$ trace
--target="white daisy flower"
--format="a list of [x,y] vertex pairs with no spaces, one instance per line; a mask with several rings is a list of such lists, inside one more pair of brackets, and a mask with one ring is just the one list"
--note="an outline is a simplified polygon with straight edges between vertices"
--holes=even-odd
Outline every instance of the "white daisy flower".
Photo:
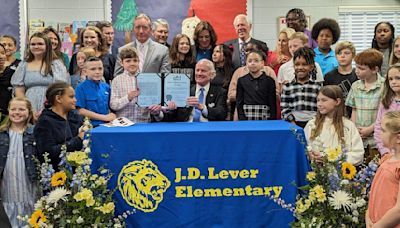
[[49,194],[46,200],[47,203],[50,204],[56,204],[59,200],[63,199],[66,195],[70,194],[70,191],[69,191],[62,187],[63,188],[57,188],[51,192]]
[[340,190],[333,192],[329,198],[329,203],[337,210],[343,208],[349,210],[350,210],[351,203],[351,199],[350,195],[347,192]]

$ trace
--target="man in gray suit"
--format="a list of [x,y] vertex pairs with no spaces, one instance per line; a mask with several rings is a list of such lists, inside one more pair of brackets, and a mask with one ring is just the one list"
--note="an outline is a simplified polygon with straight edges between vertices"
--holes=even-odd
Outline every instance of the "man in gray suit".
[[249,21],[246,15],[240,14],[235,17],[233,24],[238,37],[237,39],[230,40],[224,43],[233,50],[232,60],[234,69],[238,68],[245,65],[245,58],[246,60],[245,51],[245,46],[249,43],[253,43],[260,47],[266,47],[263,49],[267,49],[267,44],[262,41],[254,39],[250,36],[250,33],[252,25]]
[[[134,20],[133,31],[135,34],[136,40],[123,46],[119,48],[119,52],[126,47],[133,47],[137,49],[139,57],[139,68],[140,72],[145,73],[166,73],[170,72],[170,65],[168,60],[169,56],[169,52],[167,47],[151,40],[150,38],[152,34],[152,23],[150,18],[145,14],[138,14]],[[120,59],[118,55],[118,60],[115,66],[114,77],[122,73],[123,69],[120,63]]]

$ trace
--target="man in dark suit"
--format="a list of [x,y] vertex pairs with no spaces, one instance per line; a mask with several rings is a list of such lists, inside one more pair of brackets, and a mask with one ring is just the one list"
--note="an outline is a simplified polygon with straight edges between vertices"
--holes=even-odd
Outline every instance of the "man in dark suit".
[[252,25],[251,24],[247,18],[247,16],[243,14],[240,14],[235,17],[234,22],[234,27],[236,32],[238,36],[238,38],[225,42],[225,44],[233,50],[232,60],[234,69],[236,69],[240,67],[245,65],[245,61],[246,57],[245,52],[245,48],[246,44],[251,42],[252,43],[257,44],[257,46],[268,46],[265,42],[258,40],[255,39],[250,36],[250,33]]
[[227,92],[225,89],[211,85],[210,82],[215,75],[215,70],[214,65],[209,59],[202,59],[196,64],[195,71],[195,78],[196,84],[191,87],[190,96],[186,99],[187,107],[177,108],[174,103],[170,103],[169,107],[174,110],[164,113],[164,121],[175,122],[196,122],[219,121],[225,120],[227,115],[227,106],[226,102],[227,98]]
[[[119,48],[119,52],[126,47],[133,47],[137,50],[139,58],[139,68],[140,72],[145,73],[166,73],[170,72],[171,68],[168,60],[169,58],[169,52],[167,47],[154,41],[150,39],[152,32],[152,23],[150,18],[145,14],[140,14],[135,17],[134,22],[133,31],[134,31],[136,40],[123,46]],[[118,60],[115,66],[114,77],[122,73],[123,69],[120,63],[120,59],[118,55]]]

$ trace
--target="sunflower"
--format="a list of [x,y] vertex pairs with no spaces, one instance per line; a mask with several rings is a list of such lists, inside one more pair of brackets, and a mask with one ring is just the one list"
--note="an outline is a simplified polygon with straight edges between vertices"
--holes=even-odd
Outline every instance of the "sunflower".
[[52,187],[55,187],[64,185],[66,181],[66,175],[64,171],[62,171],[54,173],[51,179],[51,183]]
[[353,179],[356,173],[356,169],[351,163],[347,162],[343,162],[342,165],[341,169],[342,171],[342,176],[345,178],[350,180]]
[[47,219],[43,213],[42,210],[36,210],[31,216],[30,221],[29,219],[29,223],[33,228],[37,228],[39,227],[39,223],[44,223],[48,220]]

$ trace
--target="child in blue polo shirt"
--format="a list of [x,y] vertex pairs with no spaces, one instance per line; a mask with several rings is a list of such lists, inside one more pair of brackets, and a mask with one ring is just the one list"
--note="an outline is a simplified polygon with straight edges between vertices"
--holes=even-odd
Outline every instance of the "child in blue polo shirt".
[[331,45],[335,44],[338,40],[340,36],[340,29],[338,23],[333,19],[323,18],[314,25],[312,29],[312,38],[317,41],[318,47],[314,49],[315,55],[315,60],[320,66],[322,70],[324,76],[329,72],[333,70],[338,67],[338,63],[335,54],[335,50],[331,49]]
[[81,115],[85,116],[90,118],[93,126],[95,127],[102,123],[109,122],[115,119],[116,115],[110,112],[109,108],[110,88],[108,84],[101,81],[103,77],[103,64],[100,58],[94,57],[89,57],[85,62],[83,70],[88,79],[78,85],[76,89],[76,97],[77,101],[76,105]]

